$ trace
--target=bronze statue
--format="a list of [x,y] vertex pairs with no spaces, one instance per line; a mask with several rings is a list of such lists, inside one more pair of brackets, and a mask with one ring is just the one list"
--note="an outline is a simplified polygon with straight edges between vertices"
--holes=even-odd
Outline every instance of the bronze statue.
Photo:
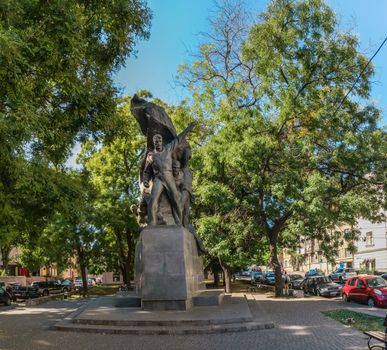
[[131,110],[147,139],[147,150],[140,169],[140,186],[143,194],[138,206],[133,206],[132,210],[137,214],[140,227],[147,225],[155,226],[169,224],[181,225],[194,235],[200,256],[205,250],[202,243],[189,219],[190,207],[194,198],[192,192],[192,175],[187,164],[191,158],[191,149],[185,137],[194,127],[196,123],[190,123],[186,129],[178,135],[169,117],[163,108],[134,95],[131,104]]
[[162,191],[166,191],[171,204],[172,212],[176,225],[182,225],[182,207],[172,171],[172,157],[174,152],[184,139],[187,134],[192,130],[195,124],[191,123],[183,132],[166,145],[163,145],[163,139],[161,135],[157,134],[153,136],[154,149],[150,152],[147,155],[145,166],[143,173],[143,181],[144,187],[149,188],[150,186],[149,181],[152,177],[153,182],[148,205],[148,225],[156,225],[157,221],[156,220],[159,199]]

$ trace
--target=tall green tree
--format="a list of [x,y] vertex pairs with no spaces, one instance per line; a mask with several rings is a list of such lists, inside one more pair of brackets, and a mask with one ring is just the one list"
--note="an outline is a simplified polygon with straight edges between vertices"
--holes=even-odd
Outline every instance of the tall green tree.
[[130,98],[125,98],[117,112],[121,127],[110,141],[102,145],[90,143],[86,144],[80,160],[90,177],[90,181],[97,194],[94,203],[96,218],[95,225],[101,229],[99,240],[100,247],[103,257],[102,266],[113,270],[120,269],[124,281],[128,286],[133,276],[133,269],[135,245],[138,234],[138,227],[135,215],[132,211],[131,206],[138,204],[140,193],[138,178],[140,163],[145,153],[144,141],[136,121],[130,111]]
[[[368,101],[373,70],[372,64],[367,66],[367,57],[358,52],[358,40],[352,33],[339,32],[334,12],[321,0],[273,0],[255,23],[247,29],[241,5],[225,2],[207,43],[200,47],[197,62],[182,68],[183,79],[193,91],[192,112],[208,117],[214,136],[208,139],[207,161],[216,174],[207,179],[220,187],[235,183],[242,188],[240,198],[254,210],[252,216],[257,227],[255,236],[258,241],[266,237],[270,253],[270,262],[276,273],[276,296],[281,295],[281,267],[278,260],[278,245],[294,246],[302,236],[321,239],[329,247],[329,237],[326,232],[341,223],[354,224],[359,215],[373,219],[380,219],[380,208],[385,205],[386,180],[385,182],[387,145],[386,133],[378,126],[380,111]],[[215,154],[210,150],[215,147],[223,149],[223,153]],[[344,97],[357,79],[357,83],[348,97]]]
[[76,171],[70,171],[65,174],[67,186],[66,191],[62,191],[61,202],[42,228],[40,233],[33,239],[29,236],[27,240],[22,247],[21,260],[26,266],[34,270],[38,270],[41,266],[54,266],[60,271],[68,267],[70,259],[75,259],[80,271],[83,282],[83,294],[87,294],[87,279],[92,260],[99,252],[99,247],[98,240],[101,235],[99,228],[95,225],[96,219],[96,214],[94,205],[96,193],[91,185],[87,173]]
[[[0,245],[5,248],[9,241],[10,233],[33,225],[49,216],[51,209],[48,191],[53,189],[56,195],[61,190],[51,173],[60,169],[76,141],[85,139],[92,135],[97,138],[109,134],[116,128],[115,120],[111,118],[116,106],[116,91],[110,75],[122,66],[128,55],[132,54],[137,40],[148,38],[151,13],[143,0],[94,1],[70,0],[41,1],[5,0],[0,2],[0,228]],[[26,226],[27,219],[31,219]]]

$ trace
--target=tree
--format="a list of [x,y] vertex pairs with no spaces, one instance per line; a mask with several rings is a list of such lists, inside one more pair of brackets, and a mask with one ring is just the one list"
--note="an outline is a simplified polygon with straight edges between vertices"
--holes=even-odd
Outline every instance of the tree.
[[223,271],[226,293],[231,293],[231,281],[233,273],[247,266],[263,264],[265,260],[262,253],[264,249],[263,242],[255,238],[257,228],[253,218],[252,207],[246,201],[243,185],[233,180],[233,174],[227,172],[227,166],[224,161],[227,150],[221,146],[227,143],[222,134],[224,130],[220,130],[216,138],[208,142],[202,147],[196,150],[193,160],[195,201],[194,210],[194,223],[197,228],[198,233],[202,238],[209,255],[218,259]]
[[[276,296],[282,295],[281,267],[278,260],[278,246],[294,246],[302,236],[317,238],[329,245],[327,231],[342,223],[354,224],[359,215],[375,219],[380,218],[380,208],[385,205],[385,174],[386,133],[377,125],[381,113],[374,105],[366,104],[370,89],[370,79],[373,73],[373,65],[367,65],[367,58],[357,51],[358,42],[354,34],[338,32],[334,12],[321,0],[292,1],[288,0],[273,0],[257,22],[252,25],[246,38],[242,10],[235,11],[228,1],[222,9],[208,43],[200,47],[198,61],[182,69],[183,77],[193,91],[194,100],[192,110],[208,117],[214,135],[206,142],[225,151],[216,157],[210,151],[206,158],[213,168],[217,170],[216,176],[224,175],[227,182],[239,183],[244,200],[253,210],[253,217],[257,227],[255,239],[267,238],[270,254],[270,262],[276,273]],[[343,98],[358,77],[357,83],[347,98]],[[224,165],[219,169],[214,165],[220,162]]]
[[81,273],[83,284],[83,294],[86,295],[88,286],[87,279],[87,275],[91,260],[96,254],[98,247],[98,240],[100,233],[98,227],[94,224],[96,215],[94,205],[95,193],[92,187],[86,173],[71,171],[66,174],[67,186],[67,192],[63,191],[61,204],[51,217],[35,240],[28,240],[25,244],[25,249],[23,249],[21,259],[28,267],[40,268],[42,263],[46,266],[54,265],[60,270],[67,267],[70,259],[75,257]]
[[140,162],[145,153],[144,140],[140,133],[136,120],[130,115],[130,98],[125,98],[117,112],[121,125],[120,129],[113,138],[103,145],[94,144],[90,142],[86,144],[80,160],[90,177],[90,181],[97,194],[94,203],[96,218],[95,225],[101,229],[101,234],[99,238],[100,249],[103,253],[102,265],[115,270],[118,266],[121,271],[125,285],[129,285],[133,275],[133,269],[135,245],[139,230],[135,215],[130,208],[137,204],[140,193],[138,178]]
[[[10,232],[27,230],[41,232],[42,226],[38,230],[36,224],[45,222],[52,211],[50,205],[59,193],[60,185],[52,174],[60,171],[76,140],[84,140],[90,136],[99,137],[110,134],[115,127],[114,120],[110,118],[116,107],[116,91],[111,78],[112,72],[122,66],[127,56],[132,53],[137,39],[147,39],[151,15],[145,3],[141,0],[95,1],[39,1],[8,0],[0,2],[0,208],[0,246],[18,243],[10,239]],[[53,189],[55,196],[49,196],[49,190]]]

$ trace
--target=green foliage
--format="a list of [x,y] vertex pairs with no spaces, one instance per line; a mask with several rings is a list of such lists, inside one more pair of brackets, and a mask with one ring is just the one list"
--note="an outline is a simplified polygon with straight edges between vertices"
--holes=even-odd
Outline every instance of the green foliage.
[[138,228],[135,216],[131,209],[131,205],[137,205],[140,192],[138,181],[139,167],[145,151],[144,139],[141,135],[136,120],[130,115],[130,99],[126,98],[121,101],[116,117],[120,121],[121,127],[110,141],[102,145],[90,142],[85,144],[79,160],[90,175],[90,182],[97,193],[93,204],[96,217],[95,225],[100,228],[101,232],[98,241],[100,253],[94,259],[95,267],[102,266],[110,270],[121,269],[128,284],[133,268],[134,249]]
[[139,39],[147,39],[151,13],[142,0],[94,1],[41,1],[5,0],[0,3],[0,206],[0,246],[7,246],[36,240],[49,220],[67,196],[68,185],[62,166],[76,140],[85,140],[91,136],[95,138],[108,137],[117,125],[111,115],[115,114],[117,92],[112,82],[111,74],[122,65],[129,54],[133,53],[135,43]]
[[[343,223],[354,224],[359,215],[374,220],[382,219],[380,208],[385,207],[387,138],[385,131],[378,127],[380,112],[375,106],[367,103],[373,71],[372,64],[365,69],[367,58],[358,51],[358,42],[354,34],[338,32],[334,12],[321,0],[273,0],[257,22],[247,29],[240,6],[227,2],[218,19],[213,21],[215,26],[209,42],[200,47],[198,61],[181,69],[181,77],[193,91],[192,112],[206,117],[212,133],[207,139],[198,163],[196,184],[204,198],[214,198],[213,205],[203,211],[202,216],[218,217],[217,222],[224,224],[225,212],[232,213],[237,210],[248,227],[254,228],[254,234],[248,238],[262,243],[265,236],[270,247],[272,265],[276,268],[278,282],[280,286],[280,269],[277,257],[277,246],[297,247],[301,235],[325,241],[328,253],[330,240],[328,231]],[[358,76],[359,82],[337,112],[337,107]]]

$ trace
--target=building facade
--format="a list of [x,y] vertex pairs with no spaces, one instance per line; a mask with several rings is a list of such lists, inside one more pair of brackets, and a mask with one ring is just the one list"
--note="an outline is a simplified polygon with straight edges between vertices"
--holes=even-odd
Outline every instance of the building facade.
[[380,223],[373,223],[367,220],[361,219],[358,222],[357,227],[360,232],[360,236],[357,242],[357,251],[354,257],[354,268],[364,273],[387,272],[387,224],[385,221]]

